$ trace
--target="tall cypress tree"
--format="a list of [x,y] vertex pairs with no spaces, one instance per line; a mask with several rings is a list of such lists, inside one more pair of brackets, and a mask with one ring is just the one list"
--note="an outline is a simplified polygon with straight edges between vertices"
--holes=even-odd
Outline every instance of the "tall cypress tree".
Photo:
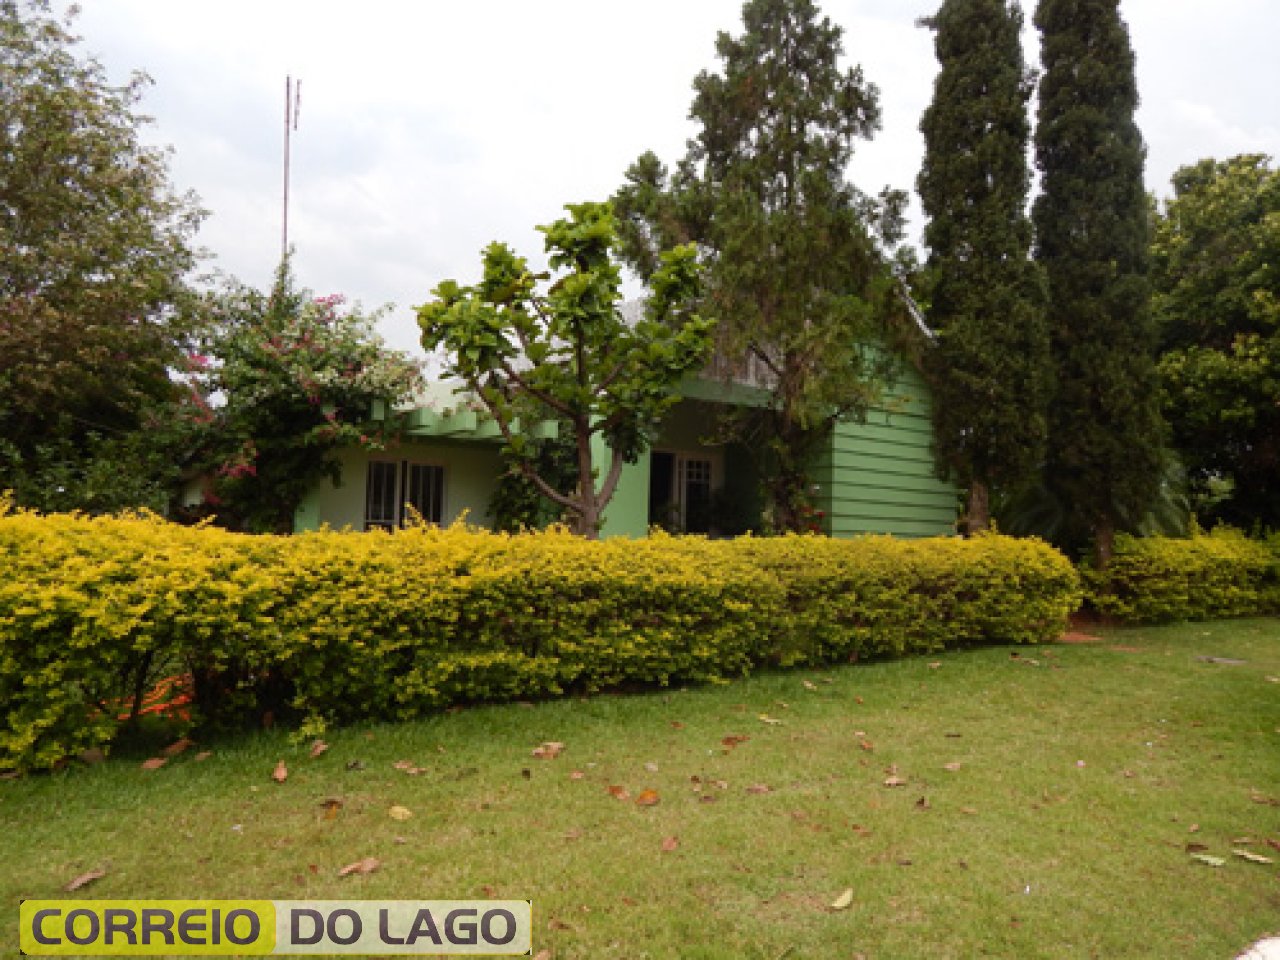
[[780,529],[803,529],[811,459],[840,416],[863,414],[886,378],[885,362],[865,349],[887,316],[901,309],[882,244],[898,239],[905,196],[890,189],[871,199],[846,180],[856,141],[870,138],[879,127],[878,91],[857,68],[842,67],[842,31],[809,0],[749,0],[744,5],[742,35],[719,34],[716,45],[721,70],[698,75],[690,116],[700,127],[672,176],[653,153],[639,158],[614,200],[623,220],[624,258],[644,276],[656,263],[655,251],[670,243],[695,240],[708,257],[703,312],[718,319],[718,354],[754,366],[768,395],[763,408],[742,408],[729,428],[757,455],[770,515]]
[[944,0],[936,15],[920,22],[935,31],[935,49],[941,68],[935,84],[934,99],[920,122],[927,150],[917,186],[928,221],[925,231],[930,291],[929,322],[938,335],[938,346],[926,357],[934,394],[935,452],[941,472],[968,489],[968,529],[989,528],[991,487],[1017,487],[1038,468],[1044,453],[1049,372],[1043,273],[1029,257],[1033,233],[1026,209],[1031,176],[1026,155],[1031,133],[1027,107],[1034,81],[1025,65],[1019,38],[1023,20],[1019,6],[1006,0]]
[[1046,482],[1092,537],[1099,564],[1109,561],[1115,532],[1137,522],[1157,490],[1163,430],[1158,410],[1154,356],[1156,337],[1149,303],[1148,254],[1150,211],[1143,183],[1144,145],[1134,117],[1138,103],[1132,47],[1116,0],[1040,0],[1034,20],[1041,34],[1043,71],[1035,144],[1043,191],[1034,204],[1037,258],[1046,268],[1050,293],[1049,320],[1057,389],[1050,410],[1050,438]]

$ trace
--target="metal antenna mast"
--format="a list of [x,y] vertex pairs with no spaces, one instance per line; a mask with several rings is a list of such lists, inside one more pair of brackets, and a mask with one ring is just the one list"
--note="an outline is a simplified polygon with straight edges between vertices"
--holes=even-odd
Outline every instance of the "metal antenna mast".
[[283,203],[282,236],[282,262],[289,254],[288,234],[291,134],[297,129],[300,100],[301,79],[295,83],[291,76],[287,76],[286,81],[284,123]]

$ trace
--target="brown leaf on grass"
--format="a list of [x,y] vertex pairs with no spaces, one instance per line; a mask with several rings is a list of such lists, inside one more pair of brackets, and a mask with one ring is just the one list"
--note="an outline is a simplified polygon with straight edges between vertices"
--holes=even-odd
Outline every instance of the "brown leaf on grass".
[[784,723],[784,721],[772,717],[767,714],[758,714],[758,719],[762,722],[769,725],[780,725]]
[[683,729],[684,725],[681,721],[671,721],[670,726],[674,729]]
[[950,772],[958,772],[962,768],[962,764],[959,762],[951,762],[944,765],[944,769]]
[[629,792],[624,786],[618,785],[608,785],[607,792],[615,798],[619,800],[626,800],[630,798]]
[[699,796],[699,801],[703,803],[711,803],[718,802],[718,797],[712,794],[703,794]]
[[862,739],[859,743],[860,748],[864,751],[869,752],[874,752],[874,744],[870,741],[866,739]]
[[481,887],[482,892],[486,898],[493,899],[497,897],[497,888],[490,884],[486,884]]
[[931,805],[927,798],[922,796],[915,803],[916,808],[924,810],[930,809]]
[[883,781],[883,785],[890,788],[903,787],[909,782],[905,779],[896,775],[891,775]]
[[854,898],[854,891],[852,887],[843,891],[831,904],[832,911],[840,911],[848,909],[852,905]]
[[584,779],[585,775],[584,771],[579,770],[575,770],[570,773],[570,779],[576,781]]
[[553,954],[549,949],[543,949],[534,956],[533,960],[552,960]]
[[635,799],[636,806],[652,806],[657,805],[660,801],[660,797],[658,791],[653,789],[645,789],[638,794]]
[[722,738],[721,743],[724,747],[731,750],[740,744],[748,741],[751,737],[744,735],[732,734]]
[[1241,849],[1232,849],[1234,855],[1249,862],[1260,864],[1270,864],[1274,862],[1272,858]]
[[193,760],[197,762],[203,762],[213,755],[213,751],[202,751],[194,755]]
[[378,858],[372,857],[366,857],[359,861],[346,865],[338,871],[338,876],[343,877],[355,874],[368,874],[376,871],[381,867],[381,862]]
[[271,776],[272,780],[279,784],[285,783],[288,778],[288,770],[284,760],[279,760]]
[[409,808],[399,805],[393,805],[388,810],[388,816],[397,821],[404,821],[412,818],[413,814]]
[[1210,848],[1203,843],[1189,842],[1184,847],[1185,852],[1190,853],[1200,853],[1205,852]]
[[171,758],[184,752],[190,747],[194,745],[194,741],[184,736],[161,750],[161,754],[165,757]]
[[1188,828],[1188,833],[1194,833],[1199,832],[1201,828],[1198,823],[1192,823]]
[[311,759],[316,759],[329,749],[329,745],[324,740],[316,739],[310,748],[309,755]]
[[548,921],[548,929],[555,931],[571,931],[574,929],[570,924],[553,917]]
[[107,873],[105,869],[88,871],[76,877],[67,883],[63,889],[67,892],[73,892],[93,882],[106,876]]
[[758,795],[771,793],[773,789],[771,786],[763,783],[750,784],[745,789],[745,793]]
[[816,691],[818,688],[816,684],[809,680],[803,680],[802,683],[805,689],[812,691]]
[[337,798],[327,798],[318,804],[324,809],[324,819],[329,820],[334,820],[342,808],[344,804],[342,800]]
[[938,669],[942,666],[942,662],[938,661],[928,663],[928,667],[931,669]]
[[535,758],[544,759],[556,759],[565,748],[565,744],[561,742],[545,742],[533,749],[532,754]]
[[1251,791],[1250,797],[1251,801],[1257,804],[1271,806],[1280,806],[1280,801],[1273,797],[1266,795],[1255,789]]
[[144,770],[156,770],[165,766],[168,762],[168,758],[164,757],[152,757],[142,763],[140,767]]
[[1274,839],[1268,838],[1265,842],[1266,844],[1276,850],[1280,851],[1280,842]]
[[680,844],[679,838],[675,836],[666,836],[661,843],[661,850],[664,852],[673,852],[679,848]]

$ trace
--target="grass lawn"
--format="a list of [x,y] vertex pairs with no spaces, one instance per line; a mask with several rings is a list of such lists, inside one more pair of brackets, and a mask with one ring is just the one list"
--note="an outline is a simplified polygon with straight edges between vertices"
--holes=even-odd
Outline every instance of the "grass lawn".
[[[140,768],[148,753],[115,755],[105,763],[0,784],[0,954],[16,957],[18,899],[55,897],[339,899],[526,898],[534,901],[534,952],[553,958],[1137,958],[1230,958],[1262,934],[1280,931],[1280,867],[1246,861],[1232,850],[1280,856],[1280,619],[1101,632],[1098,642],[952,652],[939,657],[770,674],[722,686],[466,710],[415,723],[336,730],[318,759],[276,731],[192,748],[155,771]],[[339,868],[369,856],[381,861],[376,872],[339,877]],[[71,895],[60,893],[69,880],[92,869],[106,875]],[[535,758],[532,749],[549,740],[565,744],[555,759]],[[281,758],[289,769],[286,783],[270,779]],[[1195,859],[1197,851],[1225,859],[1219,868]],[[657,804],[638,805],[642,791],[656,791]],[[851,888],[851,906],[831,908]]]

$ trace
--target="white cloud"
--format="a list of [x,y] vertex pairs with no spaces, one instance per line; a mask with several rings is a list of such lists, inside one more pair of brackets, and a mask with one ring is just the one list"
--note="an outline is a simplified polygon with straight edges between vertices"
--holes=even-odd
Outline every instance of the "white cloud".
[[[468,4],[386,0],[88,0],[78,28],[117,79],[143,68],[157,81],[143,106],[158,119],[150,136],[175,147],[173,178],[180,189],[194,188],[213,212],[200,237],[222,269],[258,286],[268,283],[279,254],[283,90],[286,73],[303,78],[301,124],[294,143],[291,225],[299,280],[321,292],[340,291],[371,306],[396,301],[394,319],[384,327],[395,346],[416,347],[412,310],[442,278],[473,279],[483,245],[500,238],[535,260],[542,246],[534,225],[556,218],[565,202],[605,197],[619,185],[626,167],[647,148],[673,163],[694,131],[687,117],[695,74],[713,67],[716,31],[740,32],[741,0],[650,0],[640,5],[592,0],[489,0]],[[1142,125],[1150,147],[1148,183],[1166,194],[1169,175],[1181,164],[1252,150],[1280,154],[1272,92],[1280,88],[1280,59],[1274,56],[1280,6],[1270,0],[1135,0],[1122,0],[1138,59]],[[914,23],[937,9],[937,0],[825,0],[821,9],[845,30],[845,52],[881,90],[884,127],[872,142],[860,145],[850,172],[855,183],[871,193],[886,185],[913,190],[923,144],[917,127],[936,73],[931,34]]]

